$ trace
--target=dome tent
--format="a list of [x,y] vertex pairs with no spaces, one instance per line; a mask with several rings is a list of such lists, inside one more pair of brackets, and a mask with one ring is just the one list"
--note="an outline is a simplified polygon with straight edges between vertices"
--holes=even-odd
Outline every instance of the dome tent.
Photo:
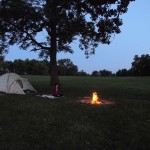
[[20,76],[14,73],[7,73],[1,76],[0,77],[0,92],[10,93],[19,94],[25,94],[25,91],[37,92],[32,86],[27,79],[23,78]]

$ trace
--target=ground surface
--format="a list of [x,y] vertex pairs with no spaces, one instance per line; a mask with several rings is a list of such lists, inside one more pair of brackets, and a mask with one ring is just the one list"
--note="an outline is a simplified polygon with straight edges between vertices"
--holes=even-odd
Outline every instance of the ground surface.
[[[150,150],[150,77],[134,78],[136,77],[118,78],[103,78],[81,77],[61,77],[61,81],[64,95],[62,98],[52,100],[32,95],[12,95],[0,94],[0,150],[51,150],[55,149],[74,150],[122,150]],[[83,104],[79,101],[85,96],[91,96],[92,91],[97,91],[102,98],[116,103],[114,105],[101,106]],[[43,76],[28,76],[29,80],[32,84],[40,93],[48,94],[50,89],[49,86],[49,77]]]

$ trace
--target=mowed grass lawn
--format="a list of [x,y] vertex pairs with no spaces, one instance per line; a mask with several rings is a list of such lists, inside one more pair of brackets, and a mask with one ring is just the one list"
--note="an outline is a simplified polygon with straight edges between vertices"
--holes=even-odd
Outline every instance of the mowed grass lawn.
[[[150,150],[150,77],[129,77],[123,78],[113,77],[109,78],[75,77],[60,77],[63,91],[64,97],[53,100],[39,97],[35,95],[25,95],[0,94],[0,150]],[[49,76],[27,76],[32,85],[37,89],[39,93],[50,93],[49,80]],[[80,100],[85,96],[90,96],[93,91],[97,91],[101,98],[104,99],[115,102],[115,105],[90,105],[81,103]]]

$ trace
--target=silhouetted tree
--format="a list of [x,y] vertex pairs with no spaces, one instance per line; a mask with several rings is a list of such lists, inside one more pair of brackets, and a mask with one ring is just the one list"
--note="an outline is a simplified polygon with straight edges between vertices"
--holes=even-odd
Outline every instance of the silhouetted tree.
[[100,75],[98,71],[97,72],[96,70],[92,72],[91,76],[96,77],[98,77]]
[[131,68],[128,70],[128,76],[135,76],[134,70]]
[[131,76],[132,71],[129,69],[130,70],[124,69],[119,69],[116,73],[117,76]]
[[27,74],[38,75],[48,75],[49,71],[49,66],[48,68],[49,64],[47,61],[38,61],[34,59],[30,60],[26,59],[28,60],[25,60],[26,72]]
[[140,76],[150,76],[150,55],[148,54],[144,55],[141,55],[141,57],[137,55],[135,55],[134,60],[132,63],[132,68],[131,68],[133,71],[135,75]]
[[0,75],[4,73],[4,71],[2,65],[4,61],[4,57],[2,56],[0,56]]
[[[9,0],[1,0],[0,3],[0,51],[7,51],[10,45],[18,44],[21,49],[27,49],[32,48],[33,51],[39,51],[41,57],[50,57],[50,65],[51,83],[52,85],[59,82],[57,71],[57,61],[56,57],[58,52],[64,51],[72,53],[73,51],[69,45],[77,36],[80,42],[79,47],[84,50],[86,55],[94,54],[95,50],[99,43],[106,44],[110,44],[111,35],[112,36],[121,32],[120,27],[122,24],[122,20],[119,16],[127,12],[129,3],[135,0],[132,0],[72,0]],[[38,40],[37,36],[41,33],[43,31],[43,39]]]
[[119,69],[116,73],[117,76],[129,76],[129,73],[127,69]]
[[112,72],[105,69],[104,70],[100,70],[99,72],[100,76],[111,76],[112,74]]
[[3,73],[12,72],[13,72],[13,63],[10,61],[4,61],[1,66],[2,67]]
[[26,70],[26,66],[23,60],[20,59],[16,60],[18,59],[14,60],[13,65],[12,71],[11,69],[10,72],[16,72],[18,74],[25,74]]
[[18,74],[22,74],[37,75],[48,75],[49,69],[49,62],[44,60],[45,61],[32,60],[27,59],[24,61],[19,59],[17,60],[17,59],[13,61],[15,62],[9,61],[4,61],[1,63],[0,61],[1,66],[0,64],[0,71],[1,69],[0,73],[2,74],[8,72],[14,72]]
[[77,75],[78,71],[78,67],[75,65],[73,63],[70,59],[61,59],[59,60],[58,61],[58,74],[61,75],[65,76],[68,75],[72,75],[70,76],[74,75]]
[[83,70],[82,70],[78,72],[78,76],[88,76],[88,74]]

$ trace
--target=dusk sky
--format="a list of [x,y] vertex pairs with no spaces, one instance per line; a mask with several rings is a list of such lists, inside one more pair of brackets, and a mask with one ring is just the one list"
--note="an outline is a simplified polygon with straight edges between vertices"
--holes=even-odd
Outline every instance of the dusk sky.
[[[95,55],[90,56],[87,60],[86,58],[83,51],[81,51],[78,47],[78,43],[76,42],[72,44],[72,46],[74,50],[74,54],[60,53],[58,53],[58,59],[61,59],[68,58],[72,60],[74,64],[78,66],[79,71],[83,70],[88,73],[90,73],[95,70],[99,71],[100,70],[106,69],[113,72],[114,73],[120,69],[126,68],[127,69],[131,68],[131,64],[135,55],[150,54],[150,0],[134,0],[136,1],[131,3],[126,14],[122,15],[123,23],[122,27],[121,28],[121,33],[112,38],[112,43],[109,45],[104,45],[100,44],[96,51]],[[19,48],[15,46],[14,46],[12,47],[11,47],[8,54],[6,55],[5,60],[9,60],[13,61],[15,59],[38,59],[38,53],[36,53],[28,51],[19,50]]]

